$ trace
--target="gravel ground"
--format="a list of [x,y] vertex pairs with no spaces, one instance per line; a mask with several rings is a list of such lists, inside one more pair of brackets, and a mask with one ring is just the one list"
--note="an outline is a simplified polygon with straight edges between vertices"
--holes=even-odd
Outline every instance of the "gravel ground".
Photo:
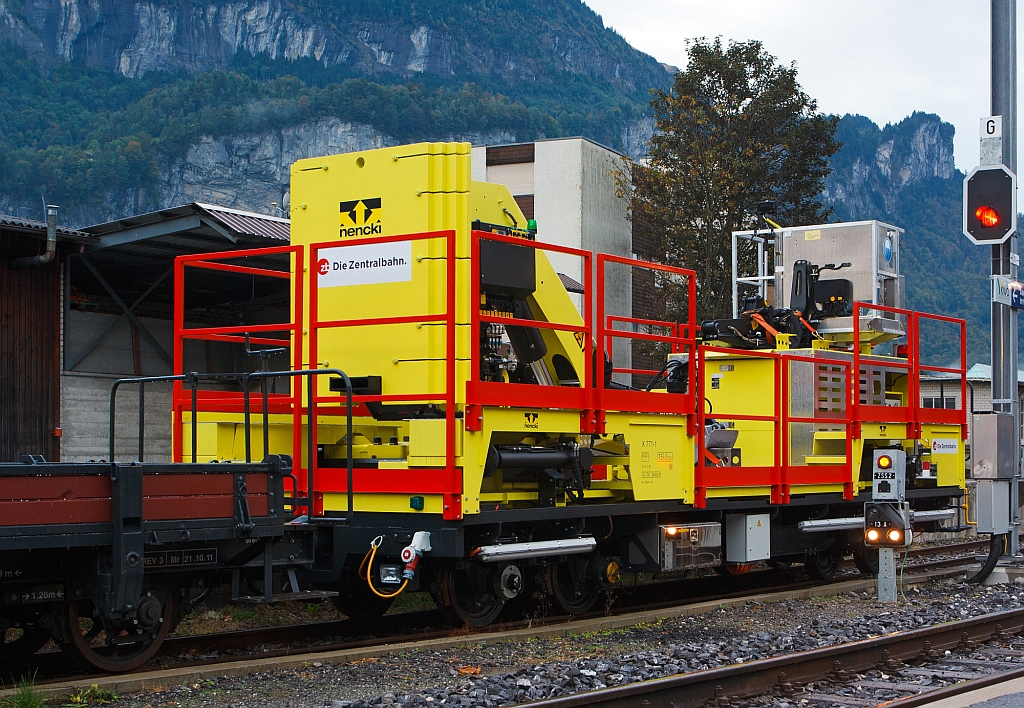
[[867,593],[770,603],[751,602],[743,607],[562,639],[474,645],[450,650],[420,650],[406,654],[339,665],[315,662],[304,669],[226,678],[120,699],[114,706],[189,708],[365,708],[369,706],[502,706],[760,659],[1024,606],[1024,585],[973,587],[957,581],[940,581],[907,593],[907,603],[887,606],[875,603]]

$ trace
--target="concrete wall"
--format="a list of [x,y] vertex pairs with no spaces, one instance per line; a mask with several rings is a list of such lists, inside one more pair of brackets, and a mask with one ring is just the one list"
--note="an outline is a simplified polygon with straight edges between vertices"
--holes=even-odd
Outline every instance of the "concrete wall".
[[[61,460],[80,461],[109,459],[109,398],[111,387],[118,378],[169,375],[173,369],[156,352],[144,336],[139,335],[140,371],[136,371],[132,332],[129,322],[125,319],[120,321],[72,371],[63,371],[61,375]],[[171,457],[171,383],[153,383],[147,385],[145,401],[145,459],[149,461],[169,461]],[[237,345],[188,341],[185,346],[184,371],[212,372],[229,372],[252,370],[256,362],[242,353]],[[117,404],[116,456],[120,460],[136,460],[138,456],[138,387],[124,384],[119,390]],[[66,361],[71,364],[118,316],[72,309],[70,313],[67,342],[69,357]],[[168,320],[140,318],[144,325],[166,352],[173,354],[173,323]],[[276,356],[271,365],[289,367],[283,357]]]
[[[121,376],[114,374],[63,372],[61,378],[62,424],[61,455],[62,461],[75,462],[109,459],[109,403],[111,386]],[[171,459],[171,384],[155,383],[146,386],[145,445],[145,461],[166,462]],[[126,461],[138,459],[138,389],[134,386],[123,386],[118,390],[116,406],[116,459]]]

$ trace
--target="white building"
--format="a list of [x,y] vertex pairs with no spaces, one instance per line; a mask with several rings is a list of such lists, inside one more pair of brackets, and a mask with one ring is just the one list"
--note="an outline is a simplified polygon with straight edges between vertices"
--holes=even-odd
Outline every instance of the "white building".
[[[616,178],[623,165],[623,155],[584,138],[566,138],[511,145],[474,147],[472,153],[473,180],[506,184],[526,217],[537,221],[539,241],[600,253],[606,253],[630,258],[632,254],[632,231],[625,199],[619,197]],[[605,309],[607,315],[632,317],[632,288],[631,267],[612,264],[606,272]],[[548,257],[556,271],[580,283],[584,283],[583,260],[563,254],[549,253]],[[613,346],[613,362],[617,368],[629,368],[631,364],[630,340],[616,339]],[[596,262],[592,266],[596,294]],[[596,318],[596,299],[593,312]]]

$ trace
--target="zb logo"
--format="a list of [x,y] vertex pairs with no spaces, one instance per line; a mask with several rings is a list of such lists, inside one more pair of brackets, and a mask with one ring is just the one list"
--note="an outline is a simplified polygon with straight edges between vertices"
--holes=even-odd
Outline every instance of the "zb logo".
[[380,235],[382,227],[381,220],[382,211],[381,206],[382,198],[374,198],[340,202],[340,237],[346,237]]

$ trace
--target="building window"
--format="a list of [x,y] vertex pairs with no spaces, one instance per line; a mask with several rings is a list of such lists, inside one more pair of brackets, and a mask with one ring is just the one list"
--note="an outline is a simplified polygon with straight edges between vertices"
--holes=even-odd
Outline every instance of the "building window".
[[956,409],[956,399],[953,397],[945,397],[944,399],[941,397],[923,397],[923,408],[935,408]]

